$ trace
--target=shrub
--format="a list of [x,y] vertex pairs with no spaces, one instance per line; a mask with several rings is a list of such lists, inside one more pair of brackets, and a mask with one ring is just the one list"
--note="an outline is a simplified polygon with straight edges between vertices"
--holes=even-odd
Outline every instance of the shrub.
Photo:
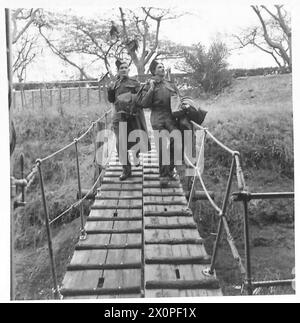
[[191,74],[192,81],[194,86],[201,86],[205,92],[214,93],[219,93],[222,89],[231,84],[232,77],[232,73],[227,70],[227,64],[226,59],[228,55],[228,51],[225,44],[221,42],[217,41],[212,44],[208,50],[204,49],[206,48],[200,44],[196,45],[189,50],[185,50],[184,55],[185,60],[182,67],[184,69]]

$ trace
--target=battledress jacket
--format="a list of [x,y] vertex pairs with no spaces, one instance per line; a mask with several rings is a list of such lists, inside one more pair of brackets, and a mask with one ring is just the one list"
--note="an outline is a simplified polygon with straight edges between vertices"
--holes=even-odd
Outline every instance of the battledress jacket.
[[[128,129],[127,135],[129,135],[130,131],[139,129],[144,131],[147,135],[147,139],[148,138],[148,134],[146,122],[143,110],[138,107],[134,116],[130,115],[130,116],[125,114],[119,110],[118,97],[123,94],[128,93],[137,94],[140,89],[140,83],[136,80],[132,78],[127,77],[122,79],[118,78],[116,82],[115,82],[113,86],[108,88],[108,101],[114,104],[113,125],[114,129],[116,128],[119,122],[123,121],[127,122],[127,131]],[[152,148],[148,139],[148,143],[144,143],[145,148],[143,152],[149,151]],[[128,142],[128,149],[131,149],[136,143]]]
[[162,80],[155,83],[154,89],[150,91],[150,85],[148,82],[143,88],[142,94],[139,99],[138,104],[144,108],[151,108],[151,123],[154,129],[167,129],[171,131],[176,129],[175,122],[174,118],[172,114],[171,103],[171,96],[176,95],[176,90],[175,85],[170,82],[166,80]]

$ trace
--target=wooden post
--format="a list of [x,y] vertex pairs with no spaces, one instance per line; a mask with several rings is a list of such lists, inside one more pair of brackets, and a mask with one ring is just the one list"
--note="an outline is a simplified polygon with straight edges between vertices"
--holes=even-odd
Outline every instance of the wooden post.
[[79,94],[79,106],[81,106],[81,88],[80,83],[78,88]]
[[[103,142],[97,142],[97,138],[98,132],[99,132],[105,129],[105,125],[103,122],[99,121],[98,121],[95,128],[93,129],[95,130],[94,133],[94,182],[96,181],[100,174],[102,170],[102,165],[99,165],[97,162],[97,155],[98,149],[99,151],[102,145],[103,147]],[[103,159],[103,151],[102,154],[101,158]]]
[[32,104],[32,108],[34,109],[35,108],[34,99],[34,90],[31,90]]
[[27,107],[27,104],[25,91],[23,88],[23,92],[22,90],[24,98],[24,106]]
[[24,109],[24,99],[23,94],[23,90],[22,87],[20,92],[21,98],[22,109],[23,107]]
[[107,90],[107,86],[106,83],[103,87],[104,93],[104,97],[106,105],[108,103]]
[[59,87],[59,101],[60,107],[62,104],[62,90],[60,85]]
[[99,81],[98,86],[98,90],[99,104],[101,101],[101,86]]
[[90,103],[90,94],[89,87],[87,87],[87,103],[88,107]]
[[50,89],[50,106],[54,105],[53,104],[53,96],[52,89]]
[[40,88],[40,96],[41,108],[44,109],[43,95],[42,88]]

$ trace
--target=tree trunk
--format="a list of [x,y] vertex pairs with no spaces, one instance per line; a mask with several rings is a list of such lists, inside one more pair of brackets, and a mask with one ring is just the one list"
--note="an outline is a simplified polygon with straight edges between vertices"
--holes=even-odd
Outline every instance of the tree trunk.
[[139,64],[137,67],[138,77],[139,80],[141,80],[143,75],[145,74],[145,66],[143,64]]

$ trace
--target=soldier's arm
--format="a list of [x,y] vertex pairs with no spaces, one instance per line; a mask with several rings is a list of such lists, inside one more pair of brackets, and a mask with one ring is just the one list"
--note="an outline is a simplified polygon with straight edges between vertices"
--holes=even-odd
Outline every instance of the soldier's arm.
[[152,103],[153,103],[154,85],[146,84],[143,90],[140,104],[143,108],[147,108],[151,107]]
[[135,94],[138,93],[141,87],[141,86],[140,82],[136,81],[135,80],[135,85],[134,92]]
[[114,103],[115,101],[115,89],[113,85],[111,84],[107,89],[108,100],[110,103]]

